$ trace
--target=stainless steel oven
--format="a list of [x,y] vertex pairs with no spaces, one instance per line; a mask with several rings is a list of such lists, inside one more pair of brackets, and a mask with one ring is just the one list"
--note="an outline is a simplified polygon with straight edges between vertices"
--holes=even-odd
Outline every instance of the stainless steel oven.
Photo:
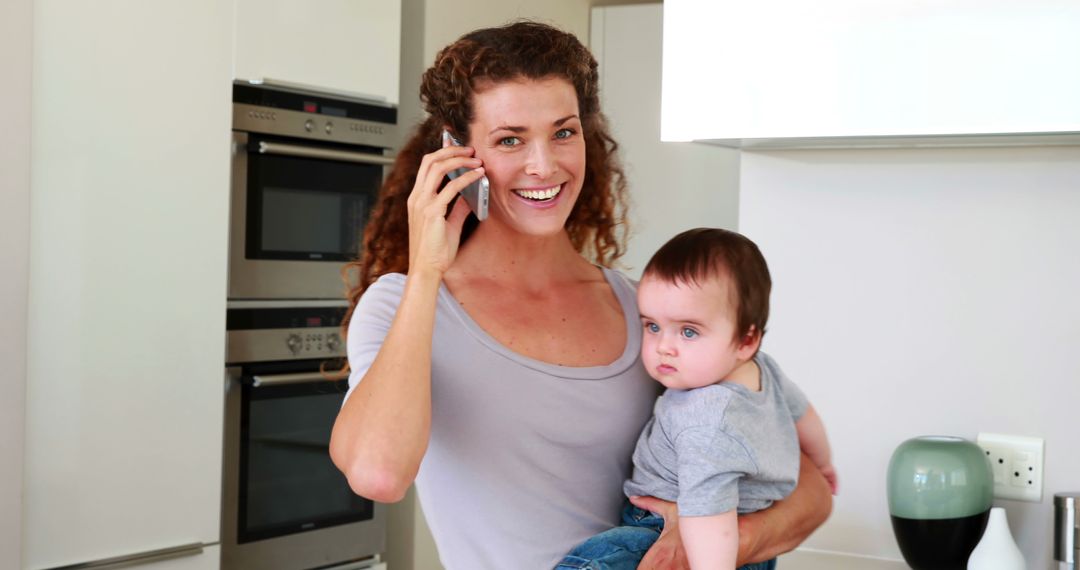
[[290,570],[377,567],[386,539],[384,506],[355,495],[329,458],[329,434],[347,388],[347,381],[329,379],[321,369],[336,370],[345,352],[338,332],[346,306],[342,301],[314,301],[300,302],[230,301],[227,316],[227,343],[222,530],[222,570]]
[[397,108],[386,103],[285,84],[238,82],[234,83],[229,279],[229,299],[342,299],[341,265],[356,255],[362,231],[392,157],[388,155],[396,137]]

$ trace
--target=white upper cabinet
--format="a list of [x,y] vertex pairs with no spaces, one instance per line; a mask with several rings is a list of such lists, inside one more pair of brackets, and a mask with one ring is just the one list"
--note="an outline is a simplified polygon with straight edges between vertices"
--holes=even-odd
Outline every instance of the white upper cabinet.
[[1006,144],[1080,141],[1080,32],[1080,4],[1074,0],[944,0],[924,3],[907,0],[820,0],[812,3],[793,0],[668,0],[664,2],[663,105],[663,140],[697,140],[744,146],[763,141],[852,138],[875,139],[866,143],[881,146],[885,137],[914,144]]
[[373,96],[394,104],[399,103],[401,0],[237,0],[234,77],[238,79],[271,79]]

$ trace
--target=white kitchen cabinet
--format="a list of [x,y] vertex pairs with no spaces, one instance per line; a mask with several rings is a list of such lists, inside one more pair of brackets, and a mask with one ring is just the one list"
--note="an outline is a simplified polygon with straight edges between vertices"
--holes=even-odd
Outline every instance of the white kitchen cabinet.
[[399,103],[401,19],[401,0],[236,0],[236,34],[234,76],[239,79],[271,79],[375,96],[394,104]]
[[1080,74],[1076,73],[1076,54],[1080,52],[1080,3],[1060,0],[958,2],[914,2],[907,0],[793,2],[789,0],[670,0],[664,2],[663,81],[663,140],[699,141],[744,148],[1043,145],[1080,143]]
[[[215,544],[219,538],[230,125],[230,93],[233,15],[230,3],[213,0],[114,0],[107,8],[77,0],[38,0],[34,12],[30,267],[23,537],[23,568],[31,570],[90,562],[195,543]],[[218,567],[216,549],[148,567],[198,569]]]

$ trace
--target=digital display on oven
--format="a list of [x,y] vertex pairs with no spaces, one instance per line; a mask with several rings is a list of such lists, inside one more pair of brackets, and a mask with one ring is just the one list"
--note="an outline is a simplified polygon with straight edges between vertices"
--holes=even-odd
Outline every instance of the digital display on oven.
[[324,105],[322,108],[322,114],[340,117],[347,117],[347,113],[346,109],[342,108],[326,106]]
[[347,109],[340,107],[321,105],[319,103],[311,101],[303,101],[303,112],[316,113],[339,117],[348,117]]

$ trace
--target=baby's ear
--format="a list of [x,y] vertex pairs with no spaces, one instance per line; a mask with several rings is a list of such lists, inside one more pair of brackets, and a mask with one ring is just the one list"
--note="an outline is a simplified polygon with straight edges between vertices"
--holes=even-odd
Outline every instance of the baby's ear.
[[757,351],[760,345],[762,339],[762,335],[755,325],[751,325],[749,330],[738,340],[737,357],[741,360],[749,360]]

